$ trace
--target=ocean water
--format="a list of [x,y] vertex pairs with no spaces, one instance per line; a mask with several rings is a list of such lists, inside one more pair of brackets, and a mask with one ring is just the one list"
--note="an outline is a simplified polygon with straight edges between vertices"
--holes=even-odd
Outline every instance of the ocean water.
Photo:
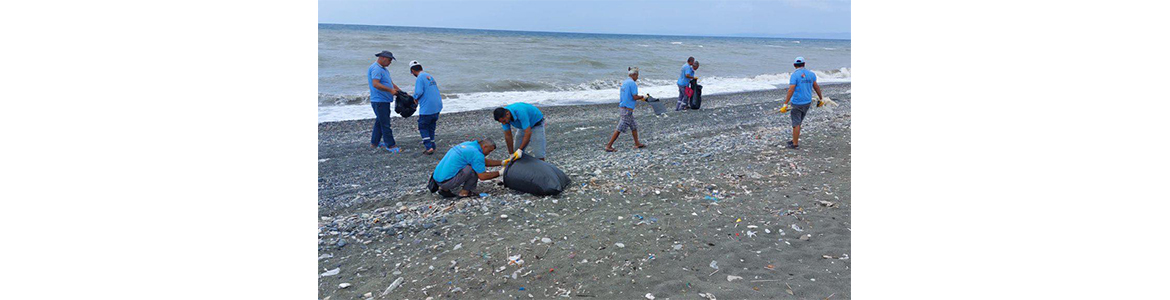
[[395,84],[412,94],[415,77],[409,73],[408,62],[418,60],[439,84],[444,104],[443,113],[495,107],[517,102],[526,102],[541,106],[595,103],[617,103],[620,83],[626,78],[627,66],[640,67],[639,92],[665,99],[677,98],[676,79],[688,56],[693,56],[702,63],[697,73],[706,95],[769,89],[786,86],[794,57],[803,56],[821,83],[850,82],[851,44],[849,40],[629,35],[531,32],[352,25],[318,24],[318,122],[374,118],[368,100],[367,67],[375,61],[373,54],[385,50],[392,51],[397,59],[388,69]]

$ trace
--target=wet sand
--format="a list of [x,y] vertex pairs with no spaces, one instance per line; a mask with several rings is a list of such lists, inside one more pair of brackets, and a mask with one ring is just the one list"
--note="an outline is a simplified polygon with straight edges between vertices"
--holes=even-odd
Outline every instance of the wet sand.
[[[777,112],[784,89],[704,97],[704,109],[653,116],[647,104],[639,102],[636,117],[645,149],[633,149],[630,134],[622,134],[614,146],[618,153],[602,151],[619,118],[616,104],[544,107],[550,162],[569,174],[574,183],[560,196],[540,197],[514,192],[498,184],[499,179],[480,183],[478,191],[489,196],[457,200],[443,199],[424,190],[424,183],[443,153],[453,144],[483,137],[494,138],[503,149],[502,132],[487,110],[441,114],[437,133],[438,153],[423,156],[415,118],[394,120],[395,138],[405,152],[394,154],[369,148],[371,120],[319,123],[319,272],[319,297],[331,299],[406,299],[447,298],[478,299],[555,298],[646,299],[648,293],[657,299],[704,299],[700,292],[724,299],[850,299],[850,84],[824,85],[825,94],[842,105],[830,110],[814,108],[804,122],[800,150],[782,148],[790,136],[789,116]],[[502,159],[505,149],[490,153],[489,158]],[[673,107],[672,95],[656,95]],[[386,292],[399,277],[402,283]]]

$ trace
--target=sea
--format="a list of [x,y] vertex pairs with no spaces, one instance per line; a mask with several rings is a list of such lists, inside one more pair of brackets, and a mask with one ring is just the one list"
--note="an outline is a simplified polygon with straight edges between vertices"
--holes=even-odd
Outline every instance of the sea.
[[542,32],[355,25],[318,24],[318,123],[373,118],[366,75],[368,68],[376,59],[374,54],[384,50],[391,51],[397,59],[388,68],[393,82],[412,95],[415,79],[409,72],[409,61],[418,61],[436,80],[440,89],[444,113],[492,108],[523,101],[539,106],[618,103],[620,83],[627,77],[627,67],[640,68],[639,92],[663,99],[675,99],[677,95],[676,81],[687,58],[692,56],[701,62],[696,74],[706,95],[773,89],[787,86],[794,58],[802,55],[821,83],[850,82],[851,41],[846,40],[787,38],[678,36]]

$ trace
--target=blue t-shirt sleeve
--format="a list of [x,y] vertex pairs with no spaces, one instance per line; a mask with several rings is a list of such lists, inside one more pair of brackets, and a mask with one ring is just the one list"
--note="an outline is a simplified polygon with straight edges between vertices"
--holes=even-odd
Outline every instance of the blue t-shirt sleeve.
[[796,85],[798,82],[798,77],[800,72],[793,72],[790,77],[789,84],[790,85]]
[[423,76],[421,76],[416,79],[414,97],[417,101],[421,99],[424,94],[426,89],[425,80]]
[[631,99],[633,99],[633,96],[638,94],[638,87],[636,83],[631,82],[631,87],[630,91]]
[[471,161],[470,165],[472,166],[473,170],[478,173],[482,173],[486,171],[485,158],[482,154],[475,153],[479,155],[472,155]]
[[371,79],[375,81],[379,81],[382,77],[381,71],[380,73],[379,70],[375,68],[371,68],[369,71],[369,75]]
[[502,129],[506,131],[511,129],[511,126],[508,124],[503,124],[502,127]]
[[689,65],[686,69],[687,75],[694,76],[694,71],[692,67],[690,66]]

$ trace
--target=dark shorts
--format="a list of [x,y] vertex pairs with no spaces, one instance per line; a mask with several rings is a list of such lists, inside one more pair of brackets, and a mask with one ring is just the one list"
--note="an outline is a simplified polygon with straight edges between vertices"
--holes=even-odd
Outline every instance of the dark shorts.
[[629,130],[637,130],[637,125],[634,119],[633,112],[630,110],[623,108],[619,108],[620,113],[619,121],[616,130],[617,131],[625,133]]
[[476,187],[478,182],[478,175],[470,165],[463,167],[455,176],[445,181],[438,183],[439,188],[453,193],[463,190],[473,191]]
[[807,113],[811,106],[811,103],[807,104],[799,105],[792,105],[790,113],[792,123],[792,127],[800,126]]

